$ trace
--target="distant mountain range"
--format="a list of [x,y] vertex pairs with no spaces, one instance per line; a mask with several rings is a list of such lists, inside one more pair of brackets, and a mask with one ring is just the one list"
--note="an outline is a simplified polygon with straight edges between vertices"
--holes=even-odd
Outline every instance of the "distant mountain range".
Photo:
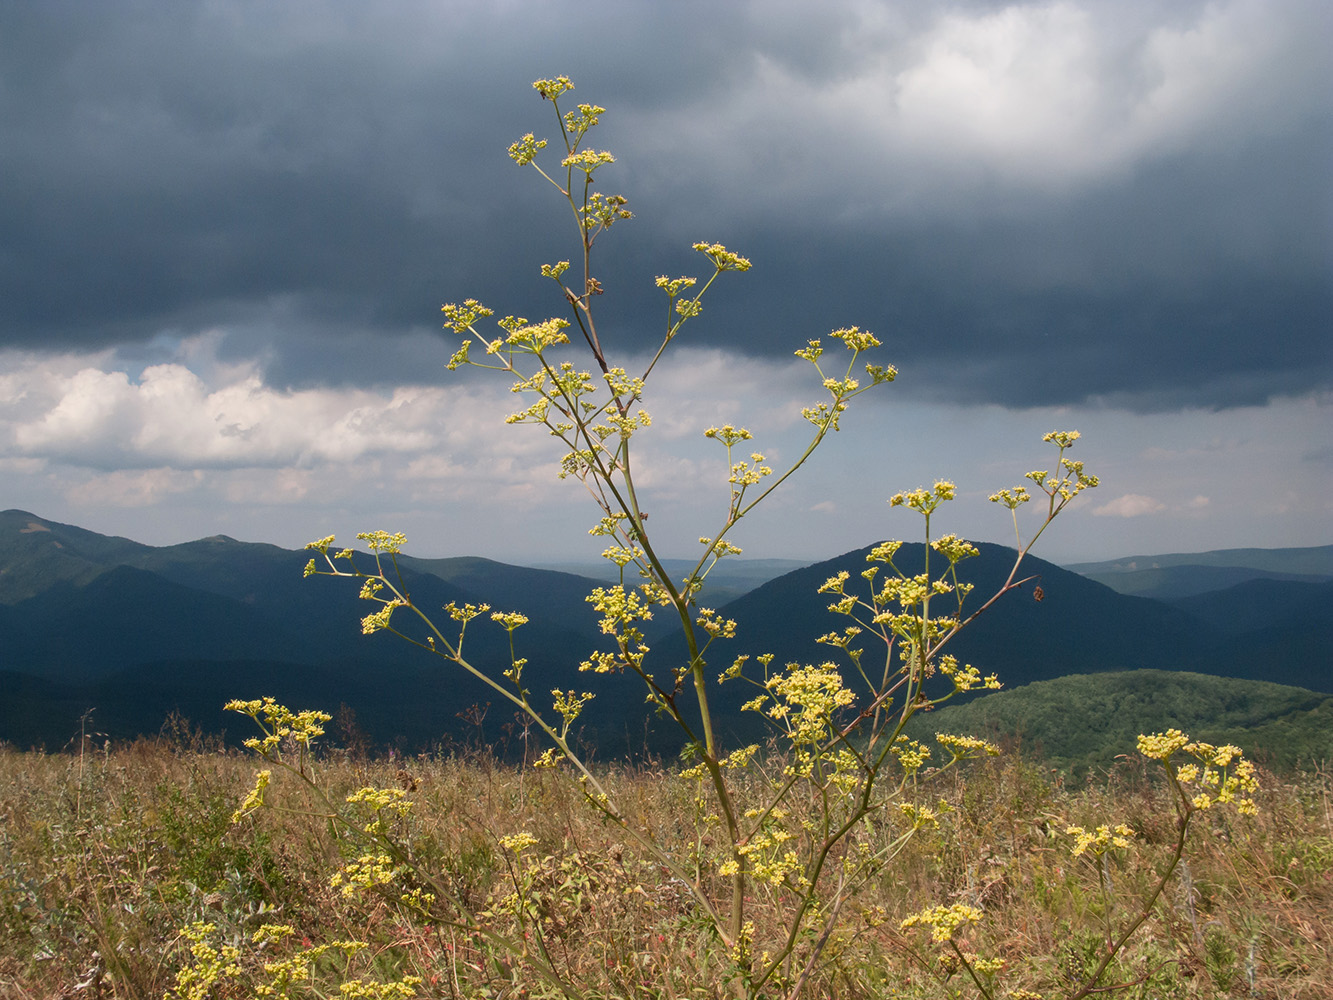
[[[293,706],[342,710],[332,739],[415,747],[516,734],[512,710],[482,684],[391,635],[362,636],[358,621],[369,609],[352,581],[302,577],[309,553],[217,536],[175,546],[152,547],[11,510],[0,513],[0,741],[57,748],[87,728],[117,739],[156,733],[171,712],[207,729],[245,736],[244,720],[220,712],[225,700],[273,695]],[[1245,564],[1233,553],[1137,558],[1112,569],[1098,563],[1084,576],[1031,557],[1023,566],[1034,582],[1008,596],[959,637],[956,654],[1013,687],[1078,674],[1158,669],[1274,682],[1333,693],[1330,555],[1333,548],[1292,550],[1276,561],[1268,550],[1246,550]],[[578,674],[576,664],[607,643],[584,596],[603,581],[558,570],[518,567],[480,558],[403,559],[403,577],[420,607],[469,602],[525,612],[531,621],[517,633],[520,654],[531,658],[525,678],[535,692],[574,687],[596,690],[599,728],[584,731],[604,756],[638,748],[670,753],[679,747],[646,716],[640,692],[625,679]],[[829,612],[818,585],[842,568],[858,583],[867,549],[811,566],[736,564],[721,586],[700,597],[740,623],[739,635],[710,652],[710,670],[721,670],[739,653],[775,652],[779,660],[826,661],[835,651],[812,640],[847,623]],[[1167,571],[1185,573],[1170,601],[1125,593],[1091,577]],[[984,594],[1007,576],[1014,550],[982,544],[980,557],[964,563],[964,575]],[[467,634],[468,654],[478,664],[508,664],[508,642],[504,631],[479,620]],[[725,726],[740,734],[752,731],[754,719],[737,711],[751,692],[736,684],[724,686],[717,706]],[[656,623],[652,656],[663,665],[684,655],[665,623]],[[904,546],[898,561],[908,571],[921,557],[921,546]],[[1037,581],[1045,600],[1032,600]]]
[[[709,600],[716,605],[724,604],[739,597],[772,579],[809,565],[809,561],[781,559],[727,559],[715,565],[710,571],[708,577]],[[604,560],[594,563],[571,563],[553,564],[542,568],[554,569],[605,582],[618,580],[617,567]],[[663,566],[674,579],[682,579],[695,568],[696,561],[681,559],[663,559]]]
[[1275,549],[1229,549],[1203,553],[1136,556],[1118,560],[1070,565],[1066,568],[1104,584],[1122,593],[1171,601],[1220,590],[1256,579],[1270,579],[1310,583],[1333,581],[1333,545],[1316,547]]

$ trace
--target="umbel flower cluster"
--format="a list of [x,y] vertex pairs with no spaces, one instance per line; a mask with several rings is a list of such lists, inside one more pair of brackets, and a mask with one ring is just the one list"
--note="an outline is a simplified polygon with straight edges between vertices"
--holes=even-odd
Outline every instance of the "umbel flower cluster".
[[[1256,815],[1257,807],[1252,796],[1259,788],[1254,764],[1243,757],[1240,748],[1232,745],[1218,746],[1202,742],[1194,742],[1178,730],[1170,729],[1166,733],[1139,737],[1139,750],[1144,756],[1163,762],[1182,796],[1189,793],[1189,804],[1194,809],[1205,810],[1219,804],[1233,804],[1241,815]],[[1192,759],[1183,764],[1178,763],[1178,754]]]

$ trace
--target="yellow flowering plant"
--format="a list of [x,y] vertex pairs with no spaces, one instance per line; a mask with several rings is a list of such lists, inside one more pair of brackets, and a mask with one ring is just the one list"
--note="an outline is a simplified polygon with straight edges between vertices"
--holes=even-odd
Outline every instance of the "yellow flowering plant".
[[[1100,823],[1092,827],[1070,824],[1064,827],[1071,859],[1086,859],[1096,870],[1101,902],[1101,941],[1088,968],[1075,969],[1071,984],[1060,995],[1069,1000],[1145,987],[1168,961],[1161,961],[1112,986],[1104,982],[1129,942],[1155,912],[1163,894],[1182,863],[1193,819],[1203,811],[1233,809],[1241,819],[1256,815],[1258,809],[1252,797],[1259,788],[1254,765],[1244,758],[1239,748],[1197,742],[1175,729],[1138,737],[1139,754],[1163,765],[1175,814],[1175,829],[1166,860],[1149,881],[1146,893],[1124,906],[1117,906],[1111,878],[1113,859],[1122,858],[1134,849],[1137,832],[1126,822]],[[907,946],[921,964],[936,971],[945,982],[961,967],[982,998],[998,1000],[996,974],[1004,969],[1005,962],[966,951],[960,941],[961,933],[980,924],[984,915],[980,908],[965,904],[933,905],[910,915],[900,922],[900,930],[928,929],[932,944],[944,944],[948,950],[934,963],[912,945]],[[1022,988],[1008,992],[1008,997],[1041,1000],[1044,994]]]
[[[654,367],[721,277],[750,271],[752,261],[718,243],[696,242],[707,276],[655,279],[666,298],[666,319],[656,351],[638,374],[615,364],[596,317],[602,286],[593,265],[593,247],[613,225],[633,217],[626,199],[593,186],[615,157],[584,145],[606,109],[586,103],[564,112],[560,100],[575,88],[566,76],[533,84],[555,111],[562,147],[557,169],[540,165],[548,141],[528,133],[508,148],[514,163],[536,169],[568,205],[578,233],[578,257],[541,265],[541,277],[554,283],[568,314],[536,322],[510,315],[487,327],[494,311],[473,298],[443,306],[445,327],[461,338],[448,367],[474,366],[506,377],[522,402],[507,423],[540,425],[561,450],[560,476],[582,482],[600,514],[590,533],[608,540],[604,556],[618,568],[620,581],[588,596],[612,648],[593,652],[579,665],[582,672],[623,675],[679,731],[696,828],[690,851],[673,850],[593,766],[576,741],[579,719],[597,707],[591,692],[558,688],[537,698],[525,683],[521,612],[449,604],[444,620],[414,602],[397,569],[404,536],[381,531],[357,535],[371,553],[368,565],[327,537],[311,544],[306,574],[353,578],[373,608],[361,621],[364,633],[390,632],[484,683],[546,737],[549,744],[536,766],[572,777],[586,803],[680,888],[730,964],[727,981],[738,996],[800,996],[846,936],[858,892],[885,873],[919,830],[937,830],[948,806],[927,789],[962,762],[999,753],[994,745],[971,736],[938,733],[938,752],[904,733],[909,719],[963,692],[999,687],[999,679],[958,661],[949,648],[960,631],[1026,580],[1020,568],[1032,545],[1079,494],[1099,484],[1069,453],[1079,433],[1055,430],[1044,439],[1057,450],[1055,465],[989,497],[1012,514],[1018,557],[1000,588],[977,604],[960,569],[978,549],[953,534],[937,534],[935,521],[958,490],[949,480],[894,495],[889,502],[923,518],[926,563],[919,574],[897,564],[900,541],[876,545],[857,577],[841,571],[820,588],[847,626],[819,638],[839,661],[779,664],[772,654],[738,656],[720,673],[708,666],[714,642],[736,636],[739,624],[698,601],[717,562],[742,551],[731,539],[738,524],[800,468],[839,425],[854,398],[896,379],[894,367],[866,359],[880,341],[860,327],[841,328],[794,351],[812,367],[824,398],[801,411],[811,430],[804,450],[785,468],[771,465],[747,428],[730,424],[702,431],[727,453],[722,512],[692,569],[679,579],[668,573],[644,513],[635,441],[653,425],[645,404]],[[396,789],[364,789],[342,800],[320,793],[321,815],[357,846],[331,886],[341,893],[374,892],[408,916],[473,934],[553,995],[583,996],[579,981],[561,966],[555,909],[582,906],[578,880],[523,831],[495,831],[511,890],[480,906],[423,862],[404,835],[411,803]],[[1150,742],[1179,793],[1181,850],[1190,815],[1212,803],[1249,803],[1253,777],[1233,749]],[[313,787],[305,756],[322,718],[257,701],[229,706],[254,718],[266,733],[251,749]],[[977,906],[929,906],[901,921],[899,935],[925,927],[935,943],[947,942],[982,994],[991,999],[1002,962],[963,950],[954,939],[985,916]],[[771,746],[728,747],[713,711],[718,684],[749,683],[755,694],[744,706],[774,734]],[[489,625],[509,633],[509,663],[481,664],[463,653],[466,630]],[[658,613],[678,624],[686,652],[677,662],[656,663],[644,627]],[[1069,828],[1080,854],[1121,848],[1128,827]],[[1111,938],[1106,962],[1078,996],[1087,995],[1154,905],[1174,863],[1123,935]],[[1039,494],[1046,498],[1035,529],[1025,540],[1017,511]],[[238,812],[238,819],[263,806],[272,776],[270,766]],[[571,339],[592,357],[593,371],[570,360]],[[780,918],[757,924],[752,914],[760,903]],[[1174,766],[1177,753],[1190,754],[1194,769]],[[296,747],[300,759],[289,764],[283,747]],[[835,362],[825,352],[837,344],[845,351]]]

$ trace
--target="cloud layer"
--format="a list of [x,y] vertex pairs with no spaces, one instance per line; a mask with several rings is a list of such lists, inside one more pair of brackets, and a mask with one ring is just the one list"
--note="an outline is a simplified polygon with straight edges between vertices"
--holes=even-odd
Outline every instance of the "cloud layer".
[[570,71],[583,98],[612,108],[596,141],[621,155],[605,183],[629,196],[641,217],[611,237],[601,268],[610,321],[625,345],[644,348],[659,304],[651,277],[699,269],[686,248],[696,239],[723,240],[755,259],[756,271],[709,305],[716,345],[762,357],[848,322],[872,328],[893,345],[896,360],[931,371],[909,391],[1015,406],[1100,399],[1141,409],[1242,405],[1329,385],[1330,276],[1328,179],[1333,85],[1322,46],[1333,20],[1320,0],[908,4],[867,0],[739,5],[404,3],[387,7],[339,1],[274,6],[236,0],[203,6],[145,2],[8,7],[0,41],[0,339],[17,348],[96,348],[224,330],[232,357],[257,357],[277,383],[377,385],[421,379],[414,352],[442,301],[475,294],[506,312],[542,315],[560,308],[532,280],[538,263],[570,254],[559,206],[543,183],[508,164],[502,150],[517,134],[554,125],[528,85],[534,76]]
[[[586,534],[595,512],[578,482],[558,479],[559,451],[540,428],[503,425],[506,415],[523,406],[504,382],[463,378],[449,385],[407,385],[375,391],[343,386],[291,390],[270,385],[250,367],[217,361],[217,339],[200,338],[176,361],[133,372],[107,355],[3,356],[8,375],[0,377],[0,471],[8,481],[7,504],[160,543],[224,531],[292,546],[334,531],[346,536],[369,527],[408,531],[423,554],[476,554],[527,561],[564,555],[595,557],[600,548]],[[1303,429],[1327,423],[1333,399],[1293,401],[1261,408],[1148,416],[1121,411],[938,406],[904,400],[895,383],[851,409],[840,432],[735,536],[751,555],[822,557],[887,537],[915,538],[920,526],[884,503],[892,493],[945,478],[958,481],[962,496],[947,514],[947,528],[977,539],[1012,541],[1013,527],[986,497],[1054,458],[1039,437],[1053,428],[1082,430],[1078,453],[1107,485],[1072,510],[1045,552],[1078,560],[1140,551],[1224,547],[1216,538],[1239,544],[1317,544],[1303,529],[1332,517],[1329,456],[1303,438]],[[702,433],[708,426],[731,422],[754,430],[756,447],[779,470],[801,456],[810,432],[798,412],[822,396],[819,380],[803,361],[761,361],[711,349],[682,349],[659,363],[646,404],[655,420],[636,440],[637,485],[660,544],[670,553],[689,553],[699,535],[716,533],[727,502],[725,453]]]

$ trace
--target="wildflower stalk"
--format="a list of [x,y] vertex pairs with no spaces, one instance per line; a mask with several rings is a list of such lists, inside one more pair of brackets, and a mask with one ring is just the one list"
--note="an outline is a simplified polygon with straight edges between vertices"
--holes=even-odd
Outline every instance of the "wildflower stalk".
[[[510,420],[542,424],[570,450],[562,474],[577,474],[596,501],[629,557],[651,582],[650,598],[672,607],[680,623],[699,722],[697,735],[676,702],[683,674],[671,685],[659,684],[622,642],[624,663],[647,685],[651,699],[679,725],[686,738],[696,746],[730,845],[731,903],[726,923],[716,927],[726,946],[737,950],[744,936],[747,885],[750,877],[746,846],[789,794],[799,775],[780,783],[754,823],[741,823],[734,794],[725,774],[711,706],[704,654],[711,637],[703,642],[692,614],[695,594],[716,561],[735,550],[728,538],[734,527],[807,462],[856,396],[897,376],[891,366],[866,365],[867,385],[853,377],[862,352],[880,343],[873,336],[854,327],[831,333],[851,354],[840,377],[827,377],[821,362],[825,348],[817,340],[795,353],[813,365],[830,398],[802,413],[815,429],[803,452],[778,476],[753,454],[754,465],[734,461],[733,446],[751,436],[744,428],[712,428],[706,433],[725,444],[731,485],[725,518],[680,587],[671,579],[653,546],[635,486],[631,441],[635,426],[631,411],[641,398],[643,386],[668,345],[701,310],[703,298],[723,271],[748,271],[750,262],[717,244],[695,244],[713,265],[713,272],[696,294],[681,296],[697,283],[694,278],[657,279],[669,298],[665,333],[640,379],[630,380],[608,362],[596,325],[592,299],[603,291],[592,273],[591,250],[598,236],[615,221],[630,217],[624,199],[593,193],[593,172],[614,158],[582,149],[583,138],[604,109],[579,104],[579,113],[561,114],[559,99],[574,87],[564,76],[533,84],[555,110],[565,151],[563,184],[534,162],[545,143],[527,135],[509,150],[516,163],[534,166],[567,200],[579,229],[583,285],[575,289],[562,281],[568,264],[543,266],[542,273],[556,281],[611,393],[607,403],[595,406],[585,400],[592,380],[548,359],[546,348],[566,341],[562,336],[535,337],[520,319],[500,322],[509,338],[487,340],[473,324],[491,312],[473,301],[445,308],[449,325],[460,334],[476,336],[500,362],[497,366],[515,378],[515,389],[536,393],[539,401]],[[896,636],[879,627],[887,649],[881,683],[870,684],[873,704],[839,731],[835,726],[810,750],[817,759],[839,746],[863,769],[857,805],[837,824],[826,807],[822,839],[807,867],[785,943],[766,970],[747,975],[754,990],[787,961],[796,945],[830,854],[880,802],[875,796],[877,779],[908,720],[925,699],[923,687],[934,659],[962,625],[955,619],[952,630],[933,635],[929,590],[917,611],[919,626],[905,635],[910,656],[899,680],[893,662]],[[905,696],[893,729],[873,760],[852,745],[851,737],[870,718],[869,752],[883,735],[879,717],[901,688]],[[590,783],[596,781],[559,733],[540,719],[524,693],[504,695],[530,715]],[[515,357],[535,355],[540,375],[527,377],[514,364]],[[622,825],[626,821],[598,788],[597,804]],[[1022,551],[1004,588],[981,611],[1014,586]],[[468,663],[465,668],[499,691],[503,688]],[[471,362],[466,341],[451,365]],[[928,543],[933,503],[925,512]],[[1053,502],[1046,523],[1064,506]],[[925,576],[930,578],[929,548]]]
[[1153,889],[1142,904],[1138,913],[1123,929],[1114,941],[1109,941],[1098,964],[1075,992],[1067,1000],[1078,1000],[1094,992],[1103,992],[1097,986],[1111,964],[1138,930],[1154,911],[1158,900],[1183,857],[1192,811],[1182,811],[1178,818],[1176,839],[1171,857]]
[[994,995],[980,977],[975,967],[968,957],[959,947],[956,941],[951,938],[948,943],[954,955],[973,983],[984,1000],[994,1000]]
[[[828,335],[848,351],[846,368],[829,366],[821,340],[811,340],[794,354],[811,364],[827,396],[801,412],[813,429],[801,454],[776,473],[761,453],[738,454],[751,432],[731,425],[709,428],[704,436],[724,445],[728,472],[725,513],[687,576],[674,581],[652,542],[637,483],[632,437],[651,423],[641,405],[648,377],[723,273],[749,271],[750,261],[718,244],[695,243],[713,270],[701,287],[693,277],[656,279],[668,298],[667,322],[655,352],[637,379],[612,363],[597,329],[595,301],[603,290],[593,271],[592,246],[613,223],[632,217],[624,198],[597,192],[593,175],[615,157],[586,147],[583,140],[605,110],[586,103],[562,114],[560,99],[574,87],[562,76],[533,85],[555,108],[564,155],[559,173],[534,162],[547,143],[528,134],[509,148],[516,163],[533,166],[567,201],[579,230],[581,283],[568,282],[569,261],[541,267],[564,297],[570,316],[536,323],[510,316],[499,321],[499,335],[483,334],[478,325],[493,312],[475,300],[444,306],[447,327],[464,339],[448,366],[472,365],[504,373],[528,404],[507,421],[542,426],[565,449],[560,476],[580,479],[603,516],[591,534],[608,536],[620,583],[590,595],[616,651],[594,652],[581,669],[637,676],[653,705],[674,722],[697,762],[680,773],[697,784],[695,854],[684,860],[647,833],[572,745],[573,728],[590,693],[554,691],[551,712],[534,702],[523,680],[525,663],[514,633],[527,619],[515,611],[489,614],[508,634],[510,663],[501,676],[463,653],[469,623],[491,608],[449,605],[450,631],[412,600],[396,559],[406,539],[380,531],[363,534],[375,564],[362,570],[350,549],[330,555],[331,538],[318,541],[306,573],[356,578],[376,610],[363,619],[363,632],[390,632],[479,680],[539,729],[551,744],[542,766],[568,763],[587,803],[685,886],[729,958],[741,996],[800,996],[815,974],[853,896],[924,827],[939,824],[933,809],[914,799],[919,790],[969,759],[999,752],[983,740],[941,733],[935,739],[950,759],[926,771],[931,750],[904,735],[909,720],[963,692],[1000,684],[950,655],[951,640],[1009,592],[1035,579],[1020,576],[1024,558],[1056,517],[1097,480],[1067,455],[1078,432],[1053,432],[1044,439],[1058,448],[1056,469],[1026,475],[1048,499],[1036,529],[1024,543],[1016,512],[1032,498],[1025,485],[1003,490],[989,498],[1011,510],[1018,544],[1014,564],[996,592],[974,607],[957,565],[979,551],[953,535],[936,535],[934,515],[957,491],[950,481],[896,495],[889,501],[923,516],[924,571],[911,574],[895,562],[898,541],[875,546],[862,573],[869,595],[849,589],[845,571],[819,589],[852,624],[819,640],[841,648],[849,663],[772,665],[773,655],[741,656],[716,682],[740,680],[758,691],[744,710],[756,712],[785,745],[776,763],[756,765],[757,745],[727,752],[719,737],[707,660],[713,640],[734,637],[737,624],[698,604],[698,594],[718,561],[741,551],[731,541],[736,526],[808,462],[857,396],[897,377],[893,367],[863,362],[879,340],[855,326]],[[518,958],[554,991],[569,997],[580,993],[530,909],[530,893],[517,848],[505,861],[515,891],[513,917],[533,938],[508,939],[427,871],[381,826],[361,829],[325,797],[331,820],[350,836],[367,836],[449,903],[447,914],[425,907],[432,921],[475,935]],[[1181,813],[1175,854],[1154,891],[1117,936],[1112,933],[1109,887],[1104,884],[1107,954],[1075,1000],[1090,993],[1154,907],[1180,859],[1196,799],[1189,799],[1169,756],[1187,745],[1173,740],[1163,752]],[[968,957],[952,939],[955,927],[981,919],[980,909],[958,905],[926,909],[901,925],[931,926],[937,941],[947,941],[982,997],[996,996],[986,979],[999,962]],[[669,607],[680,625],[687,660],[656,674],[643,663],[648,650],[639,626],[658,607]],[[758,948],[748,910],[753,889],[780,898],[781,924]],[[557,355],[576,326],[601,373],[598,379]],[[903,826],[872,848],[867,831],[876,816]],[[1247,778],[1209,785],[1214,798],[1238,794]],[[882,668],[859,645],[862,633],[883,646]],[[708,858],[704,829],[717,822],[719,844]],[[757,768],[764,780],[747,785],[731,772]],[[636,590],[626,586],[625,567],[634,567],[646,582]],[[715,899],[709,880],[718,879],[730,900]],[[313,788],[302,757],[293,773]],[[799,825],[786,817],[795,804],[804,808]],[[410,613],[411,626],[400,626],[393,616]],[[474,342],[487,358],[469,355]]]
[[[373,832],[354,822],[345,809],[333,801],[307,765],[315,743],[323,733],[322,724],[331,718],[326,714],[317,712],[291,713],[270,698],[252,702],[232,701],[225,708],[250,716],[265,734],[264,739],[249,739],[245,743],[267,762],[292,776],[319,805],[319,811],[287,809],[265,802],[262,795],[252,794],[232,818],[235,823],[259,806],[313,816],[326,821],[337,839],[363,840],[369,835],[376,848],[386,852],[395,864],[410,866],[439,896],[452,899],[458,918],[432,911],[421,914],[434,923],[463,931],[486,940],[499,949],[511,948],[513,942],[472,917],[464,901],[432,874],[421,869],[399,843],[376,826]],[[577,995],[560,974],[559,966],[545,953],[542,961],[531,962],[532,969],[538,977],[571,998]],[[291,741],[300,748],[297,763],[289,762],[283,750],[283,743]],[[269,785],[268,772],[262,772],[256,791],[261,792]]]

